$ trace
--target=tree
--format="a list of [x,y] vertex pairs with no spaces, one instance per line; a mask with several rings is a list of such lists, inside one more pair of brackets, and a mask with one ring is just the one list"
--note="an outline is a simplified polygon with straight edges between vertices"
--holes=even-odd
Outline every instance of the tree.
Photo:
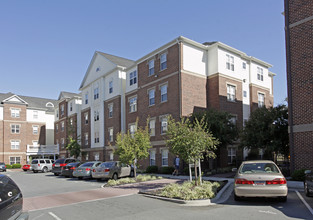
[[149,155],[149,150],[151,147],[150,139],[150,135],[148,127],[148,123],[145,128],[139,127],[138,126],[138,120],[137,118],[136,124],[137,130],[133,133],[135,134],[131,134],[129,130],[125,133],[118,133],[116,139],[116,143],[117,149],[115,152],[119,157],[120,161],[127,164],[132,164],[132,165],[134,169],[134,174],[136,180],[136,169],[138,161],[139,160],[147,158]]
[[204,153],[210,157],[215,157],[214,151],[219,142],[211,133],[205,130],[206,126],[205,125],[204,120],[198,121],[196,118],[194,125],[193,125],[188,118],[184,118],[180,121],[176,122],[173,118],[169,117],[168,120],[167,138],[166,142],[169,147],[171,152],[180,156],[184,160],[195,165],[195,182],[198,186],[197,177],[197,163],[204,157]]
[[286,158],[289,154],[289,149],[288,126],[288,108],[284,105],[277,105],[279,106],[268,108],[260,108],[251,113],[249,120],[246,123],[240,138],[242,147],[247,147],[250,149],[263,149],[266,153],[270,153],[274,152],[277,157],[278,152],[279,153],[283,154]]
[[81,152],[81,148],[80,144],[79,144],[77,139],[73,139],[70,135],[68,142],[69,142],[67,146],[66,147],[67,151],[68,149],[70,153],[70,156],[74,156],[74,158],[78,158],[79,157]]

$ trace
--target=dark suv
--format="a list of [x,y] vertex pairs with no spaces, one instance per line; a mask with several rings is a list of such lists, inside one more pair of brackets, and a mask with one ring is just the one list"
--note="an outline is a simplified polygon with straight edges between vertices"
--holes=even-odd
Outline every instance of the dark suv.
[[71,158],[62,158],[64,159],[59,159],[54,162],[52,166],[52,172],[53,172],[55,176],[57,176],[61,174],[62,167],[65,167],[68,163],[79,162],[79,160]]
[[0,218],[2,219],[27,220],[29,216],[27,212],[22,212],[23,206],[23,197],[21,192],[19,188],[13,180],[9,177],[5,175],[0,175]]

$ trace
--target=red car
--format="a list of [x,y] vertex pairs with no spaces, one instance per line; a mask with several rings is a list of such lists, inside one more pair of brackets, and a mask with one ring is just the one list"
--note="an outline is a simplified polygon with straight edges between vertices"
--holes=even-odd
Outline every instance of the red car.
[[22,169],[25,171],[30,170],[30,165],[28,164],[24,164],[26,165],[23,165]]

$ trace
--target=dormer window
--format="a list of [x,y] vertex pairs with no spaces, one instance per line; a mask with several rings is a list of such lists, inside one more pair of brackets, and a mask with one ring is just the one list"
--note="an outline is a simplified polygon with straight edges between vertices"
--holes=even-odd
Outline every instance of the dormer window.
[[138,72],[134,71],[130,73],[130,86],[137,83],[137,73]]
[[226,54],[226,69],[233,71],[234,71],[234,57],[228,54]]
[[259,67],[257,67],[257,79],[261,81],[263,81],[263,69]]

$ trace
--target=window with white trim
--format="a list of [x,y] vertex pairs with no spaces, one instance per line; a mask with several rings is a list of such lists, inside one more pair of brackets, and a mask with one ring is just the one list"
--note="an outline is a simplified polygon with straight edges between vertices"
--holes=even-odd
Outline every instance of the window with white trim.
[[150,89],[148,93],[149,93],[149,106],[151,106],[155,104],[155,89]]
[[244,90],[243,93],[243,97],[247,97],[247,91]]
[[35,140],[35,142],[33,139],[32,144],[34,146],[38,146],[38,141]]
[[113,161],[114,160],[114,156],[113,152],[110,152],[110,161]]
[[167,130],[168,120],[168,118],[166,117],[162,117],[161,122],[161,134],[165,134]]
[[89,144],[88,137],[89,136],[88,133],[85,133],[84,138],[85,146]]
[[109,115],[108,114],[109,118],[111,118],[113,117],[113,103],[112,103],[108,105]]
[[10,109],[11,111],[11,117],[14,118],[19,118],[20,116],[20,112],[21,110],[16,108],[12,108]]
[[109,82],[109,94],[113,93],[113,80]]
[[136,84],[137,82],[137,71],[136,70],[130,73],[130,86]]
[[56,133],[58,133],[59,127],[57,123],[56,126]]
[[137,110],[137,97],[133,97],[129,99],[129,112],[131,113],[132,112],[136,112]]
[[259,67],[257,67],[257,79],[261,81],[263,81],[263,69]]
[[162,85],[160,89],[161,89],[161,102],[166,102],[167,100],[167,89],[168,85],[166,84],[164,85]]
[[231,116],[230,120],[229,120],[231,124],[236,125],[237,119],[237,117],[235,116]]
[[236,87],[232,85],[227,84],[227,100],[230,101],[235,101],[236,93]]
[[109,128],[109,142],[113,142],[113,128]]
[[156,120],[154,119],[150,119],[149,124],[150,137],[151,136],[155,136],[155,124]]
[[162,55],[161,53],[160,60],[160,71],[161,71],[167,68],[167,53],[163,53]]
[[94,100],[98,99],[99,97],[99,88],[98,87],[94,89]]
[[258,93],[258,107],[260,107],[260,108],[264,106],[265,104],[265,95],[262,93]]
[[85,124],[88,124],[89,122],[88,117],[88,113],[86,113],[84,114]]
[[61,124],[61,131],[63,132],[64,131],[64,127],[65,127],[64,121],[62,121]]
[[246,62],[243,62],[242,64],[242,68],[245,69],[246,69]]
[[85,96],[85,104],[88,104],[88,93],[86,93]]
[[10,165],[16,164],[20,164],[21,160],[21,158],[19,157],[10,157]]
[[73,111],[73,104],[74,103],[70,102],[70,112]]
[[228,54],[226,54],[226,69],[233,71],[234,71],[234,57]]
[[39,126],[33,126],[33,134],[36,135],[39,133]]
[[11,142],[11,149],[14,150],[19,150],[20,148],[20,141],[18,140],[13,140],[9,141]]
[[129,127],[129,131],[132,136],[134,135],[137,130],[137,127],[135,123],[134,124],[130,124]]
[[70,118],[69,122],[71,127],[72,125],[73,127],[73,118]]
[[162,152],[162,166],[168,166],[168,151],[169,153],[168,149],[163,149],[161,150]]
[[11,133],[14,134],[19,134],[20,132],[20,125],[16,124],[12,124],[11,127]]
[[64,105],[61,105],[61,118],[64,114]]
[[156,156],[156,151],[154,150],[150,150],[150,166],[155,166],[156,165],[155,154]]
[[95,138],[94,143],[99,143],[99,132],[95,132]]
[[94,154],[94,160],[97,161],[99,160],[100,156],[101,155],[97,152],[95,153]]
[[94,121],[99,121],[99,110],[95,110],[97,111],[94,111]]
[[63,138],[61,138],[61,148],[64,148],[65,144],[65,139]]
[[228,147],[228,164],[232,164],[236,162],[236,148],[234,147]]
[[149,63],[149,76],[153,75],[154,73],[154,60],[150,60]]

